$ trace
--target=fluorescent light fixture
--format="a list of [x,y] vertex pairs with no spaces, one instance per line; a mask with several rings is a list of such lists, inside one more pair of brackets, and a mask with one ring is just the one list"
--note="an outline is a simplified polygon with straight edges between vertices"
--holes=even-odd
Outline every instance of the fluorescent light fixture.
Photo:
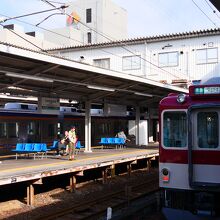
[[60,99],[60,103],[71,104],[77,104],[78,102],[79,101],[67,99]]
[[99,90],[101,90],[113,92],[115,91],[115,89],[107,87],[103,87],[90,85],[87,85],[87,88]]
[[15,96],[11,95],[6,93],[7,94],[0,94],[0,98],[3,99],[11,99],[15,100],[13,99],[20,100],[35,101],[37,101],[37,98],[35,97],[29,97]]
[[8,76],[17,78],[28,79],[38,81],[46,82],[50,82],[51,83],[55,81],[52,79],[50,79],[42,77],[28,75],[16,73],[7,73],[6,71],[5,75]]
[[153,95],[145,93],[136,92],[133,94],[140,96],[153,97]]

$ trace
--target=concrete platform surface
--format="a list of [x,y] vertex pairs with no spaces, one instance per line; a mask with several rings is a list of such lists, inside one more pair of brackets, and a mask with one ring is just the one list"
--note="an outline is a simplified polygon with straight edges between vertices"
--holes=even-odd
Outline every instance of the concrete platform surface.
[[110,166],[116,164],[138,160],[146,158],[151,158],[159,155],[159,150],[157,146],[149,146],[141,148],[132,148],[132,147],[121,149],[93,149],[93,152],[89,153],[81,152],[75,156],[75,160],[71,161],[68,160],[68,156],[63,156],[59,157],[52,154],[51,153],[47,155],[47,158],[36,157],[35,161],[33,156],[27,157],[19,157],[16,161],[15,156],[8,158],[2,158],[0,166],[0,185],[2,185],[19,182],[31,180],[36,180],[51,176],[74,172],[80,172],[85,170],[92,169],[100,167]]

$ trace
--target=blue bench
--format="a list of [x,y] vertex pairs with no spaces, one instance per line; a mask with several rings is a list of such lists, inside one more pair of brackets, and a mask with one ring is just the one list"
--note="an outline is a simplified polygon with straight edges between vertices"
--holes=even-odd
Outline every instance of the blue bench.
[[18,154],[26,154],[24,155],[32,153],[34,154],[34,160],[36,154],[40,154],[41,152],[42,156],[43,159],[43,155],[47,155],[47,151],[48,151],[46,143],[17,143],[16,145],[16,149],[15,149],[11,151],[16,153],[16,159],[17,161]]
[[[57,151],[58,150],[58,146],[59,142],[60,141],[57,140],[53,141],[53,145],[48,147],[48,151]],[[66,149],[66,146],[64,146],[59,149],[64,151],[63,152],[63,154]]]
[[[52,146],[49,146],[48,149],[49,151],[53,151],[58,150],[58,141],[54,141]],[[76,154],[79,153],[81,148],[84,148],[84,146],[82,146],[80,141],[79,140],[76,142],[75,151]],[[63,147],[59,150],[66,150],[66,145],[65,147]]]
[[59,149],[58,148],[58,141],[56,140],[57,141],[53,141],[53,145],[48,147],[48,150],[51,151]]
[[76,143],[75,150],[75,154],[78,154],[79,153],[81,148],[85,148],[85,147],[81,145],[81,141],[78,140]]
[[120,148],[124,147],[125,143],[125,140],[122,138],[117,138],[107,137],[109,138],[104,137],[106,138],[101,138],[101,142],[100,140],[99,144],[102,145],[102,148],[108,146],[116,146],[116,150],[118,147]]

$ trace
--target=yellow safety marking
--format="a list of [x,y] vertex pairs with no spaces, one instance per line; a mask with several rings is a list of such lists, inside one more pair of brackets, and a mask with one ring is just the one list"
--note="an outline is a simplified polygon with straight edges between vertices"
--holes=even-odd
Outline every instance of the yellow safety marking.
[[8,158],[16,156],[14,155],[6,155],[4,156],[0,156],[0,160],[2,158]]
[[140,150],[139,150],[128,152],[124,152],[123,154],[123,152],[119,154],[112,154],[104,156],[102,155],[94,157],[91,157],[83,159],[79,159],[72,161],[66,161],[53,163],[38,165],[31,166],[25,167],[16,168],[3,170],[0,171],[1,173],[4,172],[12,172],[27,169],[32,169],[41,167],[50,166],[50,167],[52,166],[64,164],[80,162],[85,161],[92,160],[100,158],[105,158],[113,156],[120,156],[126,154],[130,154],[135,152],[146,151],[146,149]]

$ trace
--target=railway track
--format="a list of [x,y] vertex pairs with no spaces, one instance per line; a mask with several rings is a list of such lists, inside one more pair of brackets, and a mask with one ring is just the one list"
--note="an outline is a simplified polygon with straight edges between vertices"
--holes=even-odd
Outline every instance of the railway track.
[[81,220],[92,219],[96,220],[102,218],[100,217],[105,216],[106,211],[108,207],[111,207],[114,212],[117,210],[121,210],[126,207],[128,207],[135,201],[139,199],[144,197],[149,196],[145,205],[152,204],[157,202],[155,198],[156,197],[151,195],[159,190],[158,181],[158,175],[151,175],[147,181],[134,185],[126,185],[122,190],[122,188],[110,193],[105,194],[89,200],[79,203],[71,205],[71,206],[58,211],[54,210],[53,213],[48,213],[47,215],[41,216],[37,219],[45,220],[56,219],[74,219]]

